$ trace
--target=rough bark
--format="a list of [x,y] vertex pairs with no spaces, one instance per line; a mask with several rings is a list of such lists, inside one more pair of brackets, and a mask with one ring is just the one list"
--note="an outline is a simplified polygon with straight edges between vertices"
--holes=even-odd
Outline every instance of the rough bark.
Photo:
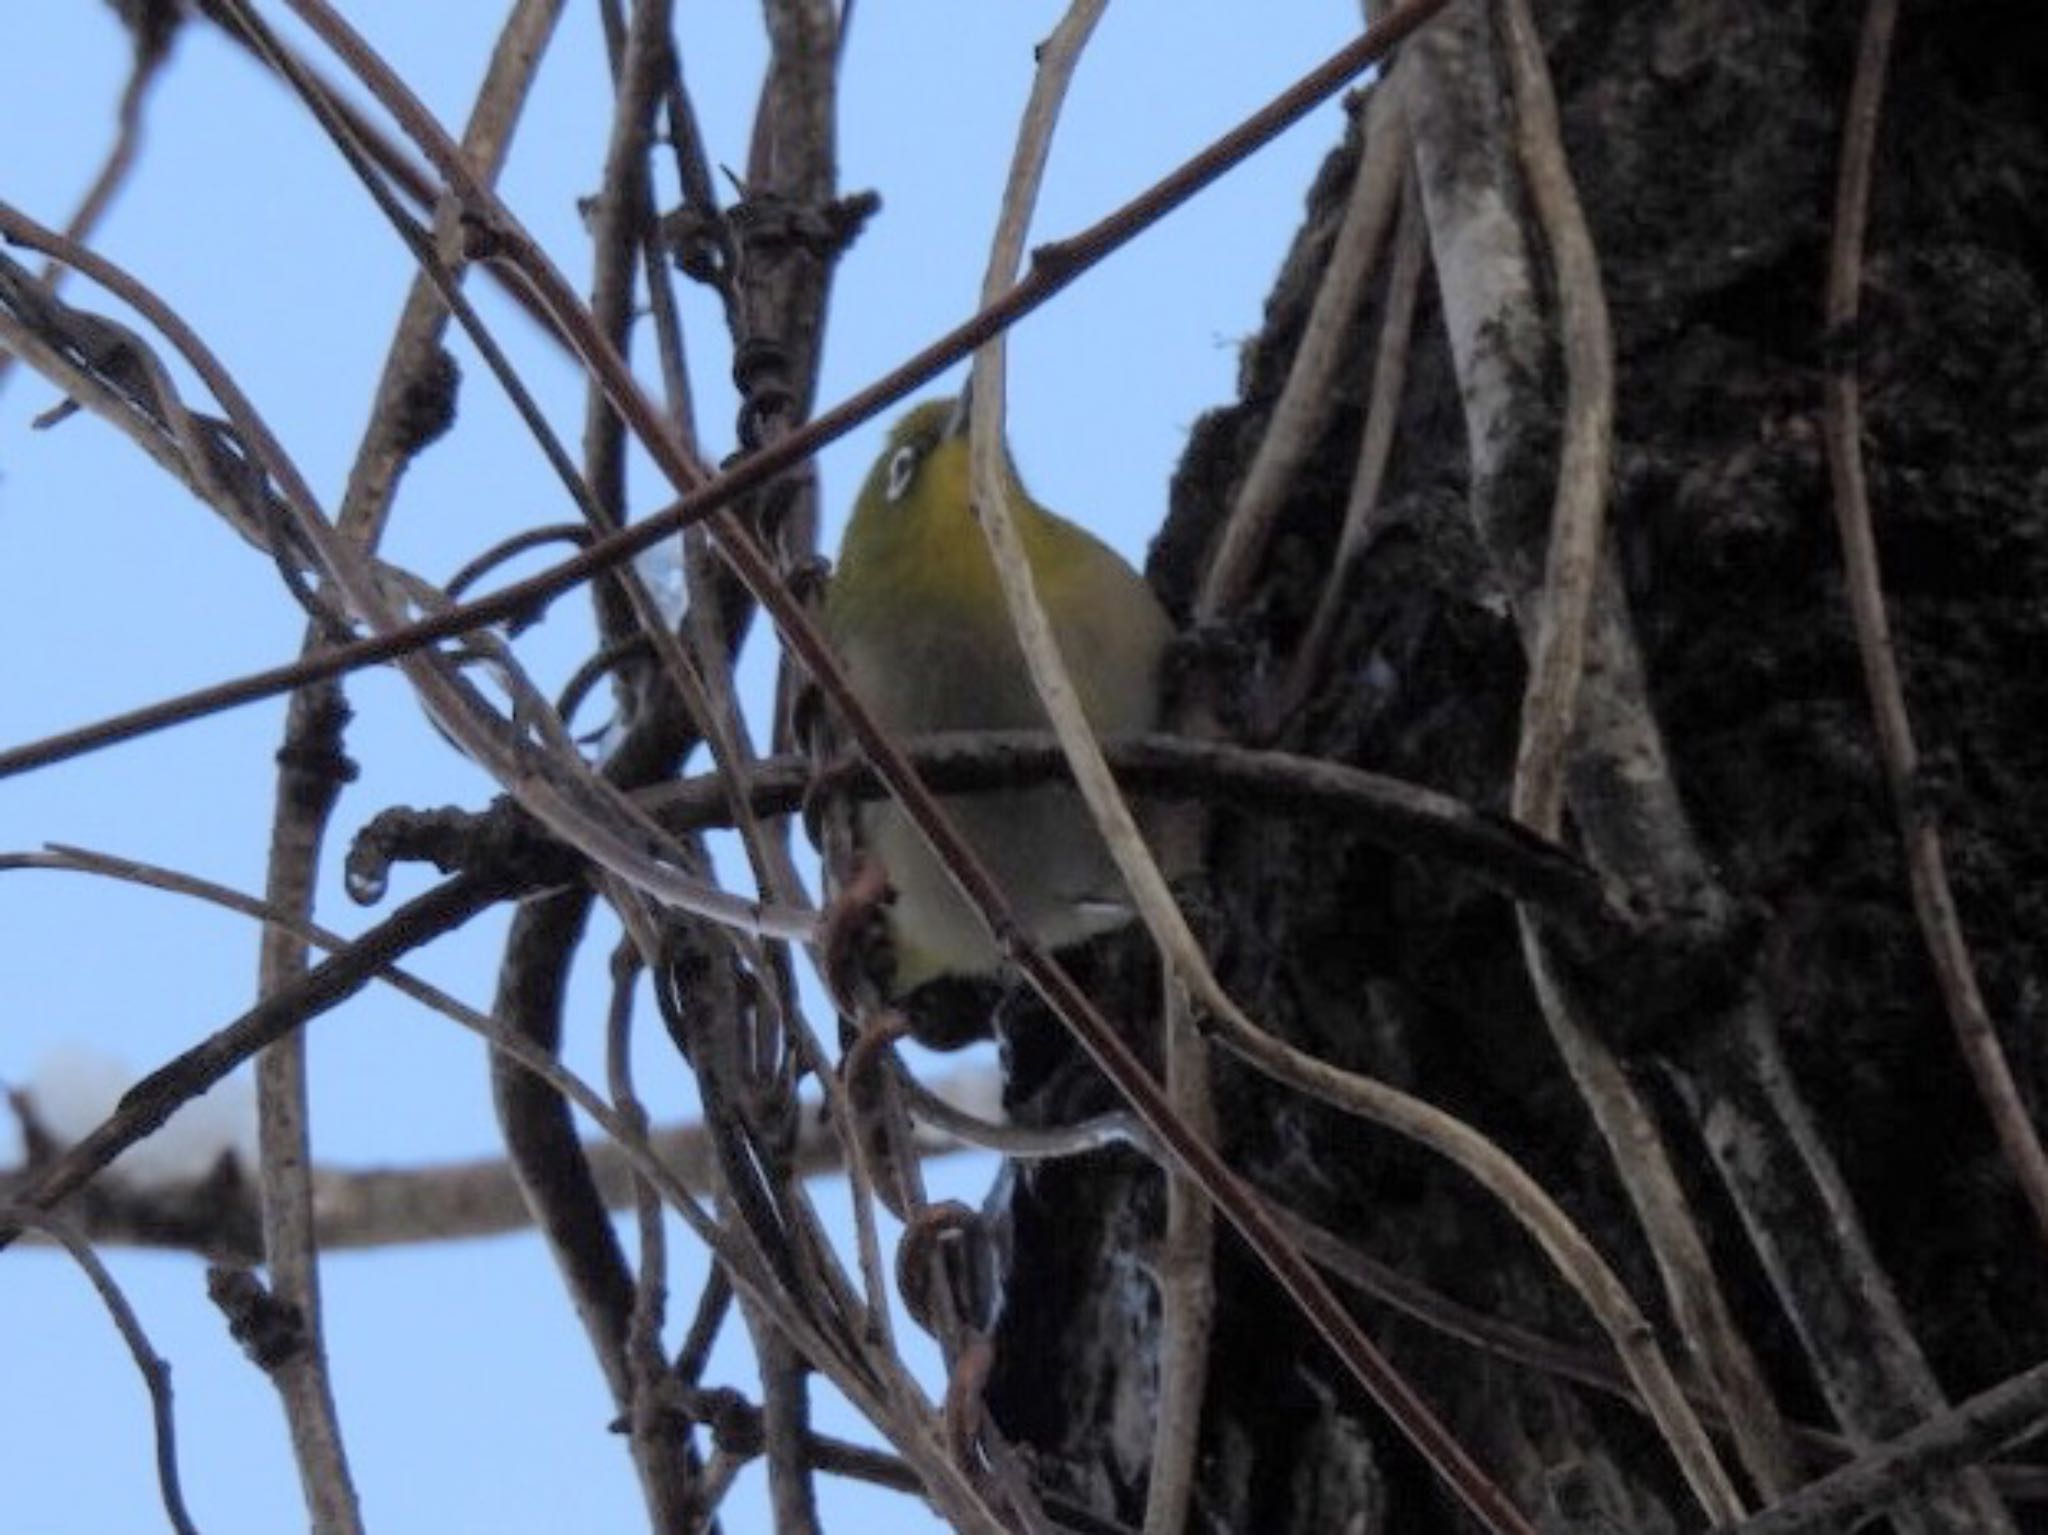
[[[1743,959],[1912,1326],[1952,1401],[2048,1354],[2048,1266],[1957,1057],[1917,931],[1842,592],[1818,425],[1824,361],[1853,344],[1869,412],[1867,443],[1891,613],[1962,915],[2006,1049],[2031,1100],[2047,1086],[2048,877],[2048,301],[2048,13],[2029,1],[1906,6],[1886,103],[1860,336],[1824,335],[1822,285],[1841,115],[1862,6],[1844,1],[1555,0],[1541,7],[1574,175],[1591,220],[1615,321],[1620,390],[1611,528],[1686,810],[1756,935]],[[1469,882],[1314,825],[1222,817],[1208,849],[1214,953],[1235,995],[1294,1042],[1449,1106],[1507,1145],[1585,1224],[1648,1308],[1659,1293],[1625,1201],[1536,1015],[1508,907]],[[1463,416],[1432,293],[1426,287],[1377,542],[1309,698],[1278,743],[1506,808],[1523,678],[1522,642],[1467,515]],[[1000,1195],[1013,1250],[992,1400],[999,1419],[1065,1491],[1106,1515],[1138,1521],[1150,1448],[1156,1303],[1146,1267],[1163,1206],[1157,1178],[1128,1153],[1015,1172]],[[1196,1526],[1222,1530],[1454,1530],[1461,1518],[1225,1237]],[[1292,1207],[1454,1300],[1597,1352],[1596,1334],[1525,1240],[1460,1176],[1415,1151],[1222,1066],[1222,1129],[1233,1163]],[[1686,1529],[1700,1523],[1643,1419],[1606,1397],[1492,1357],[1362,1300],[1360,1314],[1527,1510],[1560,1528]],[[1183,610],[1296,347],[1358,155],[1359,115],[1309,197],[1308,217],[1244,359],[1241,399],[1195,428],[1153,567],[1158,586]],[[1359,323],[1327,434],[1297,481],[1258,588],[1234,623],[1243,718],[1284,672],[1325,580],[1359,444],[1378,298]],[[1656,1031],[1618,1042],[1665,1118],[1745,1328],[1788,1414],[1830,1427],[1807,1364],[1698,1141],[1659,1073],[1705,1010],[1667,995],[1642,999]],[[1044,1020],[1013,1004],[1004,1022],[1015,1113],[1058,1118],[1090,1105],[1099,1089]],[[1090,954],[1140,1017],[1146,990],[1133,960]],[[2022,1528],[2048,1511],[2016,1503]]]

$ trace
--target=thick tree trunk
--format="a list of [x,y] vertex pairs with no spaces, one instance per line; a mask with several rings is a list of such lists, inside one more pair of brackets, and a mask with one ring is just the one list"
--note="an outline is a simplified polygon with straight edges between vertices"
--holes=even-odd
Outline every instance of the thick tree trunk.
[[[2048,1354],[2048,1261],[1958,1055],[1925,957],[1846,609],[1819,424],[1824,369],[1854,349],[1889,609],[1926,767],[1919,807],[1937,820],[1990,1009],[2030,1103],[2048,1086],[2048,757],[2048,90],[2048,12],[2035,0],[1906,6],[1885,98],[1859,335],[1825,336],[1822,293],[1842,122],[1861,0],[1551,0],[1537,7],[1615,326],[1618,409],[1610,528],[1678,792],[1713,873],[1741,913],[1718,986],[1634,993],[1599,1010],[1677,1157],[1743,1330],[1789,1417],[1868,1442],[1925,1415],[1930,1397],[1906,1390],[1890,1423],[1851,1425],[1817,1354],[1846,1347],[1807,1286],[1802,1207],[1715,1135],[1748,1110],[1722,1059],[1734,995],[1775,1035],[1873,1256],[1942,1389],[1953,1402]],[[1302,1047],[1445,1105],[1506,1145],[1580,1220],[1653,1316],[1661,1293],[1628,1201],[1536,1010],[1511,909],[1470,881],[1313,823],[1220,816],[1209,842],[1214,956],[1249,1012]],[[1435,284],[1426,280],[1378,534],[1308,695],[1272,744],[1408,778],[1505,810],[1524,680],[1523,646],[1497,547],[1475,531],[1465,414]],[[1141,1518],[1152,1434],[1157,1304],[1148,1266],[1164,1205],[1157,1177],[1132,1155],[1110,1153],[1014,1174],[1004,1192],[1013,1248],[992,1398],[999,1420],[1077,1500],[1133,1525]],[[1274,1531],[1459,1529],[1447,1497],[1225,1234],[1195,1528]],[[1275,1198],[1453,1301],[1606,1358],[1600,1336],[1531,1243],[1469,1180],[1439,1160],[1224,1063],[1218,1075],[1223,1134],[1232,1163]],[[1563,1528],[1689,1529],[1703,1523],[1646,1420],[1609,1396],[1489,1353],[1361,1297],[1368,1326],[1525,1510]],[[1326,168],[1244,368],[1244,398],[1196,428],[1154,564],[1167,598],[1184,612],[1300,341],[1360,152],[1357,131]],[[1325,432],[1294,485],[1255,593],[1235,616],[1242,720],[1261,718],[1323,590],[1356,461],[1382,301],[1377,291],[1352,335]],[[1007,1028],[1015,1112],[1059,1119],[1100,1101],[1093,1079],[1047,1022],[1015,1008]],[[1910,1527],[1971,1528],[1935,1499]],[[2017,1527],[2048,1526],[2048,1509],[2012,1500]],[[1143,981],[1122,985],[1133,1017],[1146,1015]]]

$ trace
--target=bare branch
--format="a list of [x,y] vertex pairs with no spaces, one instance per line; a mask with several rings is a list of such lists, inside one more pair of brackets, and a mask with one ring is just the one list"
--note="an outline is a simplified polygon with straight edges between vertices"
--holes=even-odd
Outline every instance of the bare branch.
[[[278,668],[0,753],[0,779],[228,708],[270,697],[312,680],[408,654],[418,648],[530,612],[587,579],[635,556],[761,486],[903,398],[1046,301],[1115,250],[1134,239],[1337,91],[1439,11],[1450,0],[1411,0],[1222,138],[1099,223],[1038,253],[1032,272],[994,305],[983,310],[876,381],[668,506],[555,566],[484,599],[335,650],[323,661]],[[23,226],[4,220],[12,210],[0,203],[0,235],[27,240]]]
[[[1145,1506],[1144,1535],[1177,1535],[1188,1527],[1199,1467],[1203,1410],[1210,1378],[1209,1355],[1217,1303],[1214,1267],[1215,1211],[1196,1184],[1177,1171],[1168,1177],[1166,1225],[1156,1263],[1156,1283],[1160,1296],[1158,1410]],[[1214,1144],[1220,1138],[1207,1043],[1197,1030],[1186,991],[1168,970],[1163,976],[1160,1016],[1169,1100],[1178,1114],[1204,1139]]]
[[186,1506],[179,1477],[169,1364],[156,1353],[125,1295],[87,1242],[69,1222],[33,1205],[11,1201],[0,1204],[0,1235],[25,1228],[36,1229],[63,1246],[94,1286],[130,1353],[150,1397],[154,1430],[158,1484],[167,1519],[178,1535],[198,1535]]

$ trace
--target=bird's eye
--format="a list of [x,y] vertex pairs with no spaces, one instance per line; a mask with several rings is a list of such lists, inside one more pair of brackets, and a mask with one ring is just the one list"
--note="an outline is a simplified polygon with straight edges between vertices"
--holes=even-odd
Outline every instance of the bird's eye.
[[919,454],[913,446],[907,444],[898,448],[891,456],[888,463],[885,493],[887,500],[893,503],[899,501],[907,491],[915,475],[919,461]]

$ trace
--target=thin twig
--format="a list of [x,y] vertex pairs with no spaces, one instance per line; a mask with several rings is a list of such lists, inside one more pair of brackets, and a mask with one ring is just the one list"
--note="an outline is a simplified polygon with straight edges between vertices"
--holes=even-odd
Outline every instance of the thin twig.
[[1941,831],[1919,783],[1919,757],[1887,613],[1864,457],[1861,388],[1851,341],[1859,318],[1865,237],[1885,76],[1898,12],[1898,0],[1869,0],[1865,10],[1855,73],[1846,112],[1827,278],[1826,321],[1835,352],[1824,379],[1823,433],[1833,490],[1832,503],[1843,553],[1847,594],[1893,805],[1905,850],[1914,909],[1950,1024],[2006,1158],[2044,1240],[2048,1240],[2048,1160],[1989,1014],[1947,874]]
[[[137,29],[133,62],[116,110],[116,137],[97,176],[64,228],[65,237],[82,244],[89,242],[102,217],[118,195],[139,158],[143,137],[143,108],[152,87],[160,77],[173,38],[169,31],[151,38]],[[68,270],[54,259],[46,264],[40,278],[43,285],[52,295],[59,289]],[[0,387],[4,387],[15,360],[15,352],[0,348]]]
[[588,528],[581,524],[563,523],[528,528],[510,536],[468,560],[441,585],[451,599],[459,600],[463,592],[501,565],[520,555],[550,543],[565,542],[578,547],[586,546],[591,537]]
[[[1513,102],[1516,141],[1523,181],[1551,257],[1566,394],[1541,599],[1535,611],[1511,801],[1516,818],[1548,837],[1559,834],[1604,535],[1615,407],[1613,339],[1598,258],[1565,155],[1547,62],[1528,0],[1502,0],[1497,12]],[[1518,926],[1538,1005],[1644,1228],[1686,1346],[1716,1383],[1725,1385],[1745,1456],[1768,1495],[1788,1486],[1794,1474],[1775,1428],[1775,1407],[1730,1317],[1703,1240],[1654,1120],[1611,1051],[1556,974],[1535,916],[1521,910]],[[1730,1523],[1746,1512],[1741,1496],[1704,1433],[1666,1434],[1693,1494],[1714,1524]]]
[[969,1074],[957,1079],[951,1094],[927,1083],[896,1062],[896,1076],[912,1119],[940,1133],[942,1148],[969,1147],[993,1151],[1012,1161],[1044,1161],[1090,1154],[1115,1145],[1151,1149],[1142,1127],[1127,1111],[1114,1110],[1068,1124],[1030,1125],[987,1119],[955,1100],[957,1094],[982,1080]]
[[1515,817],[1546,835],[1556,835],[1564,807],[1566,767],[1586,660],[1587,632],[1604,531],[1612,451],[1614,401],[1613,340],[1597,256],[1564,155],[1547,65],[1528,0],[1500,0],[1499,15],[1506,53],[1522,173],[1554,266],[1566,395],[1541,606],[1535,616],[1512,800]]
[[1344,522],[1317,605],[1263,722],[1263,737],[1274,737],[1312,696],[1320,681],[1323,660],[1377,529],[1376,519],[1406,379],[1414,314],[1427,261],[1427,237],[1419,190],[1409,163],[1407,114],[1391,112],[1372,116],[1373,131],[1401,137],[1404,172],[1399,220],[1393,237],[1394,256],[1384,293],[1382,319],[1358,459],[1347,497]]
[[[274,1297],[297,1315],[301,1344],[268,1372],[284,1403],[314,1528],[325,1535],[362,1530],[362,1513],[350,1474],[327,1360],[313,1211],[310,1115],[305,1037],[295,1030],[264,1051],[257,1065],[264,1248]],[[386,528],[399,476],[432,434],[415,426],[421,397],[449,385],[439,347],[449,312],[428,277],[416,277],[403,308],[337,519],[336,534],[369,559]],[[347,715],[337,681],[298,690],[292,697],[279,764],[265,897],[268,904],[303,918],[311,914],[322,841],[343,780],[342,738]],[[500,30],[465,131],[464,148],[482,178],[491,179],[502,168],[516,122],[562,8],[561,0],[520,0]],[[307,969],[307,945],[287,929],[266,923],[261,940],[261,995],[268,997],[296,983]],[[441,248],[454,252],[459,241],[454,208],[437,211],[435,236]],[[320,649],[328,636],[316,625],[303,642],[308,652]]]
[[[1193,1180],[1177,1169],[1168,1174],[1166,1226],[1154,1266],[1160,1301],[1157,1401],[1144,1519],[1144,1535],[1178,1535],[1188,1527],[1199,1470],[1203,1410],[1210,1373],[1210,1346],[1217,1304],[1214,1267],[1215,1211]],[[1188,996],[1169,968],[1162,967],[1162,1025],[1168,1096],[1176,1110],[1198,1135],[1213,1143],[1219,1139],[1207,1042],[1195,1026]]]
[[[1597,876],[1568,851],[1493,813],[1422,786],[1322,759],[1160,734],[1104,738],[1102,751],[1121,783],[1146,797],[1203,799],[1271,817],[1332,817],[1389,851],[1447,865],[1511,898],[1534,905],[1552,922],[1593,948],[1614,944],[1632,931],[1627,915],[1609,903]],[[901,748],[928,786],[947,795],[1022,786],[1068,776],[1065,755],[1047,731],[940,732],[906,739]],[[844,757],[816,771],[805,757],[777,757],[754,764],[751,793],[758,814],[781,814],[799,808],[807,791],[872,799],[886,793],[872,767]],[[679,830],[726,825],[722,788],[710,777],[697,775],[647,791],[643,802],[668,825]]]
[[[108,420],[253,547],[274,559],[293,596],[311,615],[339,629],[341,616],[304,589],[311,552],[290,526],[285,510],[250,466],[236,431],[217,419],[189,409],[165,367],[143,339],[120,321],[72,307],[48,293],[23,267],[0,254],[0,342],[66,392],[65,404],[39,418],[39,425],[49,425],[82,407]],[[14,215],[0,203],[0,236],[35,247],[38,232],[48,238],[39,248],[68,253],[83,250],[68,238]]]
[[185,1505],[178,1467],[170,1366],[154,1349],[127,1298],[85,1238],[70,1223],[45,1209],[16,1201],[0,1203],[0,1231],[34,1229],[63,1246],[91,1282],[128,1349],[151,1399],[158,1483],[167,1519],[178,1535],[197,1535],[197,1529]]
[[[661,1344],[668,1303],[668,1239],[659,1193],[642,1177],[632,1178],[632,1207],[635,1221],[637,1261],[631,1318],[623,1349],[630,1392],[627,1407],[627,1430],[649,1499],[650,1513],[674,1518],[698,1491],[694,1474],[676,1475],[680,1467],[694,1469],[686,1434],[679,1436],[664,1393],[669,1367]],[[638,953],[631,942],[621,942],[613,952],[604,1048],[606,1087],[621,1118],[643,1141],[649,1137],[650,1117],[635,1085],[632,1058],[633,995],[642,971]],[[660,1495],[663,1488],[681,1495],[673,1505],[664,1505]],[[650,1475],[648,1462],[659,1462],[662,1469]]]
[[[68,238],[88,244],[139,159],[143,138],[143,107],[169,56],[168,37],[159,46],[151,46],[138,38],[130,75],[124,86],[116,109],[116,137],[98,174],[64,229]],[[65,268],[53,261],[44,271],[43,280],[53,292],[65,276]]]
[[[885,1292],[872,1281],[882,1268],[856,1145],[847,1147],[857,1240],[868,1290],[865,1320],[850,1320],[858,1310],[776,1128],[794,1115],[792,1058],[816,1070],[836,1123],[850,1119],[846,1096],[800,1011],[785,954],[740,938],[740,958],[757,983],[751,1005],[709,1022],[716,1044],[692,1053],[706,1091],[706,1118],[724,1118],[727,1141],[745,1144],[763,1199],[789,1223],[783,1238],[796,1263],[815,1272],[822,1295],[837,1296],[843,1325],[860,1337],[903,1425],[915,1424],[923,1407],[898,1391],[901,1377],[890,1368]],[[732,680],[731,661],[751,600],[742,587],[712,579],[701,529],[684,530],[689,666],[679,648],[668,661],[671,674],[683,671],[693,719],[711,745],[756,882],[785,905],[808,899],[788,849],[786,827],[765,825],[755,816],[747,792],[755,756]],[[747,200],[785,201],[801,209],[829,202],[835,173],[833,48],[819,35],[831,16],[808,1],[766,8],[773,55],[760,100],[747,181]],[[723,242],[722,294],[739,358],[753,342],[820,336],[829,265],[810,252],[763,245],[732,270],[733,245]],[[801,1447],[809,1432],[809,1372],[756,1307],[744,1306],[761,1367],[769,1483],[779,1529],[812,1530],[817,1520],[810,1467]],[[685,419],[688,397],[678,324],[655,243],[650,207],[644,243],[670,418]],[[723,235],[727,226],[716,215],[690,106],[671,54],[664,77],[687,201]],[[778,346],[779,380],[789,406],[806,411],[816,387],[818,343]],[[742,406],[742,442],[751,444],[763,426],[752,388]],[[782,502],[788,487],[774,486],[764,496]],[[777,267],[795,273],[794,281],[775,280]],[[794,531],[785,518],[783,548]]]
[[[622,355],[630,339],[632,275],[644,260],[656,313],[669,415],[688,443],[693,440],[680,337],[664,264],[658,258],[645,158],[655,110],[676,75],[664,2],[636,5],[615,64],[618,103],[595,241],[598,254],[592,315]],[[784,846],[764,835],[745,799],[746,765],[753,755],[730,685],[729,658],[738,628],[711,614],[705,592],[693,587],[687,620],[694,643],[687,651],[653,607],[633,566],[623,566],[625,603],[598,591],[601,628],[614,635],[635,620],[686,710],[694,733],[709,742],[758,882],[793,905],[807,899]],[[802,1193],[788,1187],[786,1149],[756,1132],[753,1116],[736,1110],[749,1093],[738,1032],[794,1006],[794,998],[771,978],[782,969],[762,948],[741,939],[746,961],[762,982],[764,1006],[741,1010],[731,986],[711,988],[722,1016],[711,1019],[691,1057],[702,1085],[707,1122],[719,1147],[748,1143],[750,1165],[765,1171],[765,1202],[779,1206]],[[807,1387],[804,1366],[761,1307],[743,1300],[743,1316],[753,1336],[765,1400],[766,1450],[778,1526],[800,1531],[816,1528],[808,1468],[793,1446],[807,1426]],[[624,423],[594,381],[587,410],[586,445],[593,481],[619,509],[613,525],[623,525]],[[723,1196],[746,1234],[765,1243],[773,1214],[754,1215],[747,1170],[726,1177]],[[699,1517],[708,1522],[713,1505],[707,1502]]]
[[1197,625],[1215,624],[1242,606],[1301,464],[1315,446],[1335,405],[1337,372],[1352,349],[1353,331],[1400,206],[1408,146],[1406,127],[1391,92],[1376,92],[1367,111],[1366,138],[1339,226],[1285,380],[1223,528],[1213,541],[1191,616]]
[[[493,1094],[510,1154],[629,1429],[632,1452],[653,1524],[662,1529],[709,1527],[723,1479],[698,1473],[691,1445],[678,1442],[659,1345],[661,1287],[649,1255],[665,1263],[658,1206],[641,1199],[640,1272],[626,1294],[624,1262],[563,1100],[506,1060],[493,1061]],[[646,166],[670,45],[671,7],[667,0],[645,0],[621,29],[615,7],[606,9],[607,37],[614,44],[614,108],[592,232],[594,267],[588,324],[619,357],[629,355],[634,329],[634,284],[645,230],[653,225]],[[629,561],[594,584],[591,595],[606,648],[629,645],[654,664],[617,673],[624,733],[603,764],[603,777],[628,789],[667,776],[706,729],[710,709],[702,685],[636,564]],[[551,1052],[561,1049],[566,978],[589,903],[579,895],[566,898],[546,923],[515,922],[501,969],[501,993],[526,1035]],[[586,392],[583,458],[589,497],[580,503],[594,538],[615,531],[627,521],[625,425],[593,381]],[[661,924],[630,889],[605,880],[608,899],[626,923],[648,972],[664,964]],[[614,1094],[631,1087],[622,1056],[613,1065]],[[724,1130],[706,1090],[707,1124]],[[770,1266],[757,1243],[754,1261]],[[743,1225],[742,1242],[757,1234]],[[624,1048],[614,1032],[614,1056]]]

